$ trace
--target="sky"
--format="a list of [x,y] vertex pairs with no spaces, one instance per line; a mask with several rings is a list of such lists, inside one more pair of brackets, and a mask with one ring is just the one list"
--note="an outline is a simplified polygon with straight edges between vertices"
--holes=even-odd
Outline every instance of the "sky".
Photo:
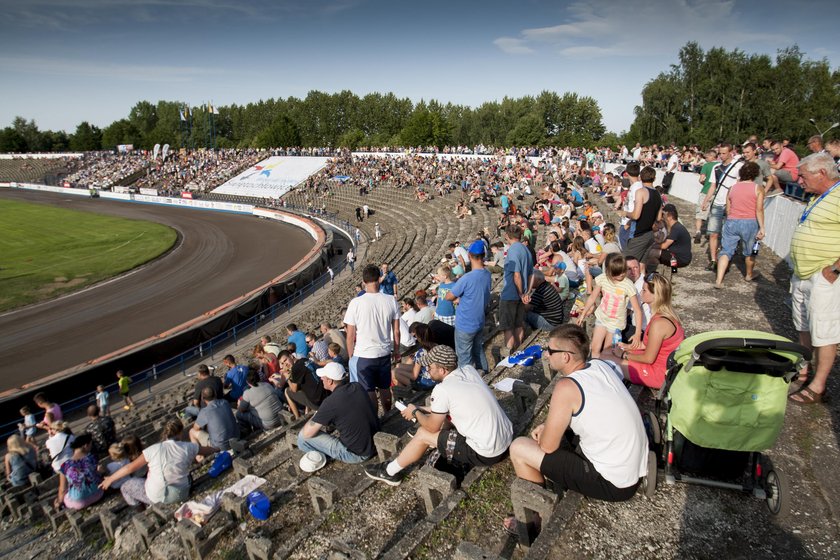
[[705,49],[717,46],[775,56],[777,50],[797,43],[808,59],[827,59],[833,68],[840,68],[840,3],[835,0],[791,1],[692,0],[484,1],[314,0],[0,0],[0,127],[8,126],[16,115],[35,120],[39,128],[72,131],[82,120],[101,127],[126,116],[135,102],[164,100],[225,105],[289,96],[304,97],[309,90],[335,92],[347,89],[361,96],[371,92],[391,92],[415,101],[433,99],[476,107],[486,101],[537,94],[544,90],[592,96],[599,102],[607,129],[618,133],[629,127],[644,84],[677,62],[678,50],[689,41],[696,41]]

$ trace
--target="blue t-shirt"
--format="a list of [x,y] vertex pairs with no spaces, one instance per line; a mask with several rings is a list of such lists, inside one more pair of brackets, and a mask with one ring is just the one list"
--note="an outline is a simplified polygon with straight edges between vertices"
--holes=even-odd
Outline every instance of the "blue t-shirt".
[[380,292],[390,295],[394,295],[394,286],[398,284],[398,280],[396,276],[393,271],[389,271],[388,273],[380,277]]
[[435,312],[437,316],[444,317],[450,317],[456,314],[454,303],[450,301],[445,300],[445,296],[452,288],[455,284],[455,282],[451,282],[439,284],[437,291],[437,303]]
[[467,333],[475,333],[484,326],[485,318],[485,311],[490,301],[491,273],[484,268],[471,271],[459,279],[452,288],[451,292],[460,299],[456,313],[455,326],[456,330]]
[[508,208],[510,203],[509,199],[507,195],[503,194],[500,198],[500,202],[501,206],[504,210]]
[[289,335],[287,340],[289,344],[295,344],[295,353],[302,356],[308,356],[310,349],[306,341],[306,336],[303,332],[299,331],[295,331],[290,335]]
[[239,399],[247,388],[247,380],[248,368],[243,365],[236,365],[227,372],[225,377],[226,383],[231,383],[230,398]]
[[523,292],[527,290],[530,277],[533,271],[533,264],[530,253],[526,247],[520,242],[515,242],[509,248],[506,257],[504,267],[504,282],[500,297],[501,300],[510,301],[515,301],[520,299],[513,278],[514,272],[519,272],[521,276],[522,286]]

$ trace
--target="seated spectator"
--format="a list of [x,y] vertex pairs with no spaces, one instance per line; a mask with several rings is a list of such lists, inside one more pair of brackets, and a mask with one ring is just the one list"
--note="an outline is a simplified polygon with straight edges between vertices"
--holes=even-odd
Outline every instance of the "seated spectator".
[[247,387],[247,376],[248,370],[247,366],[241,365],[237,365],[233,355],[229,354],[223,358],[223,363],[228,369],[224,379],[224,388],[229,390],[223,397],[230,402],[236,402],[242,395]]
[[205,387],[210,387],[213,391],[216,398],[222,398],[224,394],[223,383],[221,379],[215,376],[208,366],[204,364],[200,364],[197,368],[197,379],[194,389],[193,397],[189,405],[184,409],[183,413],[187,416],[193,419],[198,416],[199,412],[203,405],[201,397],[202,392]]
[[678,315],[672,308],[671,300],[672,290],[671,283],[662,275],[651,272],[645,279],[642,290],[642,301],[650,306],[653,314],[649,320],[640,348],[632,349],[623,346],[611,349],[602,356],[619,364],[625,378],[635,384],[656,388],[660,388],[664,382],[667,371],[667,363],[668,357],[686,337]]
[[317,339],[314,333],[307,333],[306,338],[307,344],[310,348],[310,352],[308,358],[315,362],[322,362],[328,360],[328,345],[329,343],[325,338]]
[[238,404],[238,408],[235,416],[241,428],[252,431],[266,430],[274,428],[282,424],[282,405],[278,396],[271,384],[261,381],[260,376],[256,368],[251,368],[248,373],[247,382],[249,387],[244,393]]
[[793,150],[787,147],[780,141],[773,141],[771,147],[776,158],[769,162],[771,169],[771,176],[767,178],[768,183],[773,185],[768,187],[765,192],[768,192],[774,188],[780,188],[783,192],[785,183],[794,183],[798,181],[799,174],[798,172],[799,158]]
[[[429,325],[416,322],[411,325],[410,330],[417,339],[420,346],[412,356],[406,357],[404,362],[397,365],[392,371],[392,379],[393,385],[406,387],[411,386],[418,390],[427,390],[434,386],[436,382],[428,375],[428,367],[420,364],[421,358],[438,343],[434,342],[434,334]],[[454,328],[439,321],[433,321],[447,329],[451,329],[452,341],[450,347],[454,349]]]
[[327,340],[328,344],[333,343],[337,344],[341,347],[340,354],[346,361],[349,357],[347,352],[346,337],[340,330],[327,323],[321,323],[320,330],[324,339]]
[[[511,446],[510,455],[517,477],[542,485],[548,477],[558,491],[572,490],[591,498],[609,501],[625,501],[633,497],[641,480],[647,473],[648,441],[636,403],[622,383],[620,373],[614,369],[614,364],[600,360],[587,361],[590,341],[582,327],[566,324],[552,331],[546,348],[551,368],[563,375],[553,390],[549,411],[545,422],[536,427],[529,437],[518,437]],[[579,453],[561,448],[561,442],[568,428],[579,437]],[[506,523],[515,524],[515,520],[508,519]]]
[[671,266],[673,256],[679,269],[688,266],[692,259],[691,236],[686,227],[680,222],[677,207],[671,203],[663,206],[662,213],[668,234],[664,241],[654,244],[648,253],[646,268],[648,271],[655,272],[658,265]]
[[37,471],[37,446],[33,443],[27,442],[24,438],[16,434],[9,437],[7,441],[7,452],[4,458],[6,477],[10,484],[14,487],[24,486],[29,484],[29,474]]
[[100,486],[103,490],[107,490],[113,483],[146,468],[148,472],[146,479],[134,477],[125,480],[120,489],[124,499],[129,506],[139,506],[157,503],[180,503],[188,498],[191,484],[190,468],[194,461],[200,461],[217,450],[204,446],[200,446],[195,443],[182,441],[184,428],[180,420],[172,419],[165,425],[160,443],[148,447],[132,461],[104,479]]
[[[325,390],[331,393],[324,400],[315,415],[307,422],[298,435],[297,446],[303,452],[318,451],[330,458],[346,463],[360,463],[366,461],[376,453],[372,437],[379,429],[379,423],[374,405],[364,387],[356,382],[347,382],[346,370],[338,363],[331,363],[315,371],[321,379]],[[338,437],[321,431],[324,426],[334,426],[338,432]]]
[[[555,288],[545,280],[544,274],[539,270],[534,270],[532,276],[532,286],[529,303],[526,307],[526,322],[534,329],[549,331],[565,322],[565,301]],[[568,297],[568,285],[565,293]]]
[[274,343],[269,335],[263,335],[260,340],[262,347],[263,351],[274,354],[276,356],[280,354],[281,348],[277,343]]
[[426,326],[421,323],[415,323],[408,329],[421,345],[425,343],[428,348],[441,344],[448,346],[455,349],[455,328],[441,321],[433,320]]
[[91,454],[92,440],[90,434],[82,434],[71,442],[72,455],[62,463],[59,472],[59,490],[54,502],[55,509],[59,509],[62,504],[69,509],[80,510],[100,500],[104,494],[99,485],[102,479],[98,471],[96,458]]
[[117,441],[116,429],[113,419],[107,416],[101,416],[99,408],[96,404],[90,404],[87,410],[88,423],[85,428],[85,432],[91,436],[93,444],[92,449],[95,456],[100,457],[106,453],[111,445]]
[[[108,450],[109,457],[111,460],[105,464],[105,471],[107,471],[108,475],[111,475],[130,462],[128,458],[125,446],[121,443],[113,443]],[[121,479],[112,483],[111,487],[115,489],[119,489],[125,481],[125,479]]]
[[306,336],[303,332],[299,331],[297,325],[292,323],[286,327],[287,335],[287,346],[293,344],[295,345],[294,352],[301,357],[307,357],[309,353],[310,349],[306,342]]
[[204,447],[212,447],[216,451],[229,449],[229,439],[239,439],[240,430],[229,404],[224,400],[216,398],[212,388],[206,387],[202,392],[202,398],[207,405],[199,413],[195,422],[189,433],[189,440]]
[[348,365],[348,361],[341,355],[341,348],[339,344],[335,343],[330,343],[328,346],[328,361],[322,364],[315,364],[323,367],[329,361],[335,362],[340,364],[347,369]]
[[58,473],[61,466],[72,454],[72,450],[70,445],[75,438],[68,424],[61,420],[51,422],[48,428],[48,436],[45,445],[49,453],[53,470]]
[[298,407],[301,406],[305,408],[305,413],[317,411],[325,397],[325,390],[321,378],[315,373],[315,369],[306,359],[295,359],[294,355],[287,353],[283,353],[284,364],[288,364],[288,382],[284,393],[286,401],[295,419],[300,418],[301,414]]
[[429,351],[419,363],[429,368],[429,376],[438,383],[432,390],[430,410],[422,409],[410,403],[401,413],[406,420],[416,419],[420,428],[396,459],[365,467],[367,476],[393,486],[400,485],[404,469],[420,460],[429,448],[436,449],[447,461],[474,466],[490,466],[503,460],[507,455],[513,432],[512,424],[501,408],[493,393],[472,365],[459,366],[455,351],[446,346],[438,345]]
[[495,274],[501,274],[504,270],[505,254],[504,249],[504,245],[500,240],[490,245],[490,250],[492,254],[492,260],[485,262],[485,268]]
[[428,305],[427,296],[425,292],[421,294],[416,294],[414,300],[417,310],[413,321],[408,323],[409,328],[413,322],[423,323],[427,324],[434,319],[435,308]]

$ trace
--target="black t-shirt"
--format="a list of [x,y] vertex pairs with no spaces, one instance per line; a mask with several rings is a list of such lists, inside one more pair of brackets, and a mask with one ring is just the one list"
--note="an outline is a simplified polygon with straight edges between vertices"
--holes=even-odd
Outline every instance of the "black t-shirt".
[[295,383],[312,404],[319,406],[325,397],[325,391],[322,383],[320,379],[307,365],[307,360],[302,359],[295,362],[291,370],[289,378],[290,382]]
[[690,234],[685,226],[678,222],[674,224],[669,233],[667,239],[671,239],[674,241],[669,248],[670,252],[676,256],[677,261],[680,266],[684,266],[689,265],[692,259],[691,244],[691,238]]
[[455,331],[454,327],[434,318],[427,324],[431,332],[433,342],[436,344],[449,346],[454,349],[455,347]]
[[199,401],[201,404],[201,396],[202,390],[206,387],[211,387],[214,391],[216,399],[222,398],[224,393],[223,384],[221,378],[212,375],[205,379],[200,379],[196,382],[193,399]]
[[367,392],[359,383],[351,382],[337,387],[331,394],[326,397],[318,410],[313,417],[312,421],[326,426],[335,426],[339,433],[339,440],[352,452],[363,457],[371,457],[375,452],[373,436],[379,429],[379,422],[371,400]]

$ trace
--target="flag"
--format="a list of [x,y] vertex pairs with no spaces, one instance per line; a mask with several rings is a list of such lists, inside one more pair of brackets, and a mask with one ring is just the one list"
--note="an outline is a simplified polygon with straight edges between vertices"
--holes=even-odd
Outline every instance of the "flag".
[[190,114],[189,105],[185,105],[184,107],[184,111],[185,119],[186,120],[190,118]]
[[185,121],[187,120],[185,116],[184,111],[183,109],[179,109],[179,113],[180,119],[181,121]]
[[153,152],[153,160],[157,160],[159,154],[161,149],[161,145],[159,143],[154,145]]
[[212,113],[218,115],[219,113],[218,107],[214,106],[212,108]]

